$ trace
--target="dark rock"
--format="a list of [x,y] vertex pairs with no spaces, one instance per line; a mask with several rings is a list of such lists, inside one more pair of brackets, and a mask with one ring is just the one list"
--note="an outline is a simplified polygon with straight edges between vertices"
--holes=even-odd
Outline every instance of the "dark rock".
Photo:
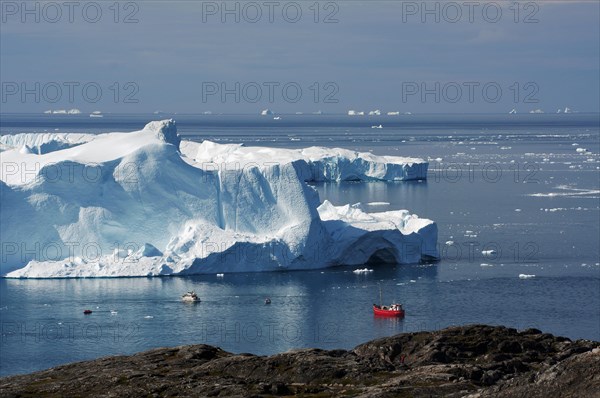
[[527,329],[522,332],[521,333],[525,335],[536,334],[541,334],[543,333],[539,330],[534,328],[531,328]]
[[371,341],[360,345],[351,351],[339,350],[302,349],[266,357],[249,354],[233,355],[213,346],[199,345],[157,349],[129,356],[112,357],[66,365],[27,375],[0,378],[0,397],[47,396],[76,397],[157,396],[238,396],[249,397],[294,395],[313,396],[352,396],[377,397],[400,396],[429,397],[474,395],[480,397],[545,397],[550,396],[573,397],[600,397],[600,343],[584,340],[572,341],[531,329],[519,332],[512,328],[473,325],[430,332],[403,334]]
[[522,352],[522,348],[518,341],[514,341],[508,340],[506,341],[502,341],[498,346],[498,350],[503,353],[507,353],[514,354]]
[[283,383],[273,383],[270,389],[270,393],[274,395],[286,395],[290,394],[290,391],[287,386]]

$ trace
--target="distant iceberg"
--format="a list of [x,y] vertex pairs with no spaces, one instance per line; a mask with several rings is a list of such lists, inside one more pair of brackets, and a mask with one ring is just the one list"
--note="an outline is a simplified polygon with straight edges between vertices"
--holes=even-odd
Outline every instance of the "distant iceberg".
[[349,110],[347,114],[350,116],[364,116],[364,111],[361,111]]
[[377,116],[381,115],[381,111],[379,110],[372,110],[371,112],[370,110],[368,114],[371,116]]
[[391,116],[396,116],[400,115],[400,112],[398,111],[391,111],[386,113],[388,114],[386,115]]
[[52,110],[48,110],[44,111],[44,114],[51,114],[70,115],[75,115],[83,113],[78,109],[74,108],[68,110],[64,109]]
[[[289,150],[182,141],[172,120],[148,123],[144,129],[136,132],[89,135],[58,134],[42,136],[24,134],[14,138],[0,137],[7,148],[0,158],[0,206],[0,231],[4,242],[0,274],[13,278],[98,277],[177,275],[321,268],[337,265],[360,265],[372,260],[388,263],[412,263],[437,259],[437,226],[433,221],[417,217],[406,210],[368,213],[359,205],[334,206],[326,201],[321,203],[317,192],[303,181],[310,180],[367,180],[410,179],[412,167],[426,175],[426,162],[393,157],[382,157],[339,149],[313,148]],[[55,145],[47,150],[39,150],[45,143]]]
[[262,116],[274,115],[274,112],[273,111],[269,109],[264,109],[266,110],[262,110],[261,113]]
[[544,112],[543,110],[539,109],[534,109],[536,110],[532,110],[528,113],[533,114],[543,114]]

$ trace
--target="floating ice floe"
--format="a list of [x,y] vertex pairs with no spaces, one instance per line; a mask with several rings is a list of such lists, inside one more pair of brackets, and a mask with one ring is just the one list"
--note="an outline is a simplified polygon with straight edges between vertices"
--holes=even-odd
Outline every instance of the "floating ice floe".
[[386,206],[391,204],[388,202],[370,202],[366,204],[370,206]]
[[357,269],[353,270],[353,273],[357,274],[370,273],[374,271],[373,269],[363,268],[365,269]]
[[561,191],[559,192],[539,193],[529,194],[529,196],[536,197],[582,197],[595,198],[600,194],[600,190],[595,189],[577,188],[562,185],[555,188]]
[[522,279],[528,279],[533,278],[537,275],[529,274],[519,274],[519,278]]
[[[9,247],[4,244],[0,274],[11,278],[101,277],[179,275],[322,268],[338,265],[361,265],[373,260],[385,263],[414,263],[437,260],[437,224],[402,210],[369,213],[359,204],[340,206],[320,201],[318,193],[304,181],[375,180],[400,180],[426,178],[427,162],[417,159],[377,156],[340,149],[314,148],[291,150],[182,141],[172,120],[150,122],[143,130],[129,133],[112,133],[90,136],[55,133],[42,138],[34,134],[0,140],[9,146],[0,157],[0,206],[0,232],[4,242],[20,242]],[[33,153],[21,153],[22,145],[39,148],[53,142],[53,147]],[[33,252],[28,248],[40,246],[40,250]]]

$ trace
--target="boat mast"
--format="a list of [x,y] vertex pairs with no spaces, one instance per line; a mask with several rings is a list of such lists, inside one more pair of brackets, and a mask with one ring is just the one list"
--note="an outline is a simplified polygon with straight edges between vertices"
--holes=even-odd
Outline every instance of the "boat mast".
[[381,285],[379,285],[380,301],[380,307],[382,307],[383,306],[382,301],[382,292]]

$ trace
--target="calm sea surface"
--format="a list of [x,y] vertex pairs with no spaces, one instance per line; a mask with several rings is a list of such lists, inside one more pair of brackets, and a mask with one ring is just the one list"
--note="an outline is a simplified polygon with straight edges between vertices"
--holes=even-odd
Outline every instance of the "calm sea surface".
[[[441,261],[434,265],[366,265],[374,271],[363,275],[351,272],[358,267],[340,267],[316,271],[213,275],[193,277],[56,280],[0,280],[0,376],[33,371],[64,363],[116,354],[128,354],[155,347],[202,343],[217,345],[229,351],[270,354],[300,347],[349,348],[372,338],[406,332],[472,323],[501,324],[518,328],[532,327],[569,337],[600,340],[600,132],[598,115],[425,115],[369,117],[286,115],[275,121],[272,117],[211,115],[110,115],[92,119],[87,116],[35,115],[1,115],[0,134],[53,131],[91,133],[137,130],[150,120],[174,117],[181,135],[188,139],[278,147],[337,146],[380,154],[423,157],[431,162],[427,182],[377,183],[330,183],[314,185],[322,198],[340,204],[361,202],[368,211],[405,209],[438,222]],[[379,301],[379,286],[385,302],[401,301],[408,311],[404,320],[373,318],[371,304]],[[198,304],[184,304],[177,299],[187,290],[195,290],[203,300]],[[93,315],[83,316],[84,307],[94,310]],[[483,256],[483,250],[496,250],[493,256]],[[267,295],[273,300],[270,306],[263,305]],[[577,148],[587,148],[588,153],[576,152]]]

